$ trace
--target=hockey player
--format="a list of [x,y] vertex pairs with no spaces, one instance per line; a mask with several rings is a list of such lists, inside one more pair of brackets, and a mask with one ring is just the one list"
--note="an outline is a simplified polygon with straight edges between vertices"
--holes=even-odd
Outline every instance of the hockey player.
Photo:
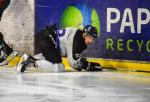
[[[19,72],[23,72],[28,69],[28,65],[32,63],[37,67],[50,69],[48,70],[51,72],[60,72],[65,71],[64,64],[63,66],[61,57],[63,56],[67,56],[69,62],[72,68],[77,69],[75,70],[80,71],[83,69],[89,71],[101,71],[102,69],[100,65],[100,64],[92,62],[88,62],[86,59],[81,56],[81,54],[87,47],[90,44],[97,38],[97,31],[96,27],[89,25],[88,25],[82,30],[76,28],[70,27],[62,29],[58,29],[54,26],[56,25],[51,25],[47,27],[46,27],[37,34],[35,38],[35,42],[41,52],[42,53],[38,55],[33,57],[25,54],[22,58],[23,59],[25,59],[19,63],[17,67],[17,69]],[[44,56],[40,58],[39,57],[39,56]]]
[[[13,51],[13,49],[7,44],[6,43],[4,40],[3,34],[0,32],[0,66],[3,65],[5,65],[17,55],[17,52]],[[10,2],[10,0],[0,0],[0,20],[1,22],[2,15],[5,9],[9,6]],[[7,57],[10,56],[9,58]]]

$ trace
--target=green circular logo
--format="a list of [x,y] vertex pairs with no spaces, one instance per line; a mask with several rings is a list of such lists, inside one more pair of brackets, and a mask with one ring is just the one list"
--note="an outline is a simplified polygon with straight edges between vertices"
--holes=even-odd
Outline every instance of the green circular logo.
[[98,37],[100,34],[100,24],[99,17],[97,11],[93,8],[89,7],[87,4],[83,3],[75,3],[77,4],[70,5],[64,10],[61,16],[60,21],[60,27],[64,27],[62,28],[69,27],[76,27],[80,29],[82,29],[87,25],[91,25],[96,27],[98,32]]

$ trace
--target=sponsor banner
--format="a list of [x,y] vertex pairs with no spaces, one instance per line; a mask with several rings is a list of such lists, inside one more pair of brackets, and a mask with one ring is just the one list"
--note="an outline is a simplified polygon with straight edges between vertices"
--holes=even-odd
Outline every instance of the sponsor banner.
[[90,24],[96,27],[99,33],[99,37],[98,38],[93,45],[90,46],[86,52],[86,55],[90,57],[98,58],[113,59],[125,60],[146,61],[150,61],[150,4],[149,0],[36,0],[35,3],[35,31],[36,33],[40,31],[43,27],[54,23],[60,26],[61,27],[68,27],[72,26],[77,27],[81,29],[86,25]]

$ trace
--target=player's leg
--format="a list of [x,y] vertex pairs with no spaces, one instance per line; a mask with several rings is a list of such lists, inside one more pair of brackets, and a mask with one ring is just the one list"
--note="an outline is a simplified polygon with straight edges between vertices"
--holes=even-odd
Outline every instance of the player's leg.
[[[56,43],[58,43],[54,41],[56,41],[56,37],[53,33],[50,35],[45,33],[49,33],[46,31],[42,31],[42,33],[41,31],[37,37],[36,37],[35,41],[37,45],[45,59],[46,60],[39,60],[36,62],[38,66],[42,68],[42,67],[47,68],[51,71],[58,72],[66,71],[65,70],[64,65],[61,63],[62,61],[60,53],[60,49],[56,47]],[[44,35],[46,36],[43,36]]]
[[1,50],[3,50],[4,51],[6,55],[10,55],[13,51],[13,50],[4,40],[3,35],[0,31],[0,42]]
[[[12,46],[11,48],[4,40],[3,35],[0,31],[0,65],[5,65],[6,64],[16,56],[18,52],[13,50]],[[8,57],[9,55],[9,59]]]
[[56,39],[56,35],[52,33],[53,34],[48,34],[50,33],[52,32],[50,32],[46,29],[47,30],[42,30],[35,38],[35,42],[38,47],[46,60],[53,63],[61,63],[62,61],[60,53],[60,49],[56,47],[56,42],[57,44]]
[[[17,51],[13,51],[12,47],[11,47],[4,41],[2,33],[0,31],[0,66],[2,66],[8,64],[8,62],[9,62],[14,58],[17,56],[18,52]],[[1,22],[2,15],[5,9],[9,6],[10,2],[10,0],[0,0],[0,20]]]
[[50,62],[46,60],[37,60],[35,63],[36,67],[39,69],[45,70],[49,72],[64,72],[65,70],[65,68],[63,64],[61,63],[55,63],[55,64]]
[[[40,59],[36,59],[30,56],[29,58],[25,58],[26,61],[22,62],[21,63],[17,68],[18,71],[20,72],[24,72],[27,68],[26,66],[31,62],[31,63],[34,62],[37,67],[45,69],[47,69],[51,72],[60,72],[65,71],[65,69],[62,63],[60,62],[62,62],[61,57],[59,51],[60,50],[56,48],[55,44],[54,40],[55,42],[55,38],[53,35],[53,39],[49,38],[49,34],[46,33],[50,33],[46,30],[42,30],[38,35],[37,37],[36,35],[35,42],[36,44],[40,50],[45,59],[46,60],[41,59],[40,61]],[[22,69],[23,67],[23,71]],[[30,60],[31,58],[31,61]]]
[[[13,50],[6,44],[3,38],[3,35],[0,31],[0,49],[4,51],[7,56],[11,54]],[[4,11],[8,6],[10,4],[10,0],[0,0],[0,20],[1,22],[1,18]]]
[[65,70],[64,65],[61,63],[55,63],[55,64],[43,59],[39,59],[39,56],[38,59],[36,59],[33,57],[29,55],[25,54],[24,54],[21,59],[17,67],[17,71],[19,72],[23,72],[32,66],[37,67],[35,68],[42,70],[40,69],[45,70],[49,72],[64,72]]
[[38,69],[44,69],[50,72],[64,72],[65,70],[65,68],[63,64],[62,63],[58,63],[54,64],[46,60],[45,59],[42,53],[38,54],[34,56],[33,57],[38,60],[35,62],[35,64]]
[[43,41],[43,43],[41,40],[41,43],[40,41],[38,45],[42,54],[46,60],[52,63],[61,63],[62,62],[61,57],[59,53],[52,43],[51,42],[47,42]]
[[0,0],[0,20],[1,22],[1,18],[4,11],[8,6],[10,4],[10,0]]

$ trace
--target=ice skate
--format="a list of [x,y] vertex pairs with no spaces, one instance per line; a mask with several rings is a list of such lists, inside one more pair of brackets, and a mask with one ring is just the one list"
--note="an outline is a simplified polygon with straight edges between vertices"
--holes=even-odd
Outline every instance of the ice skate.
[[20,72],[25,72],[23,71],[27,70],[27,68],[31,67],[29,66],[34,66],[35,68],[35,63],[36,59],[33,58],[33,57],[26,54],[25,54],[23,55],[22,56],[22,57],[17,67],[17,71]]

